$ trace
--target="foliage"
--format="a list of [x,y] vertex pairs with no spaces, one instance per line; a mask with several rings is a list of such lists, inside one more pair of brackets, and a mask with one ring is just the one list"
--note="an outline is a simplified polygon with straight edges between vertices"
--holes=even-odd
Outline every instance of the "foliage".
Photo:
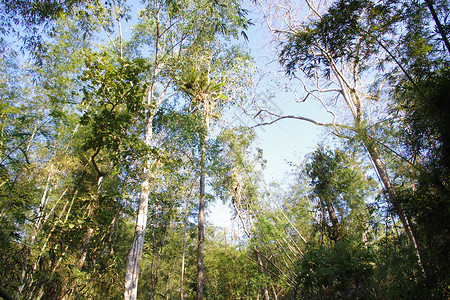
[[299,261],[298,272],[298,284],[300,291],[298,291],[295,299],[376,299],[370,290],[373,271],[373,259],[371,251],[366,248],[362,245],[354,242],[345,241],[340,242],[328,247],[310,243],[305,250],[303,259]]
[[[375,183],[370,179],[365,178],[364,169],[360,168],[359,164],[355,159],[348,156],[342,151],[338,149],[332,151],[324,149],[322,145],[318,148],[311,156],[311,162],[305,166],[305,173],[311,178],[310,185],[313,187],[311,193],[312,199],[317,199],[317,208],[318,213],[323,212],[328,210],[328,215],[323,215],[318,226],[323,227],[318,230],[325,230],[325,234],[332,240],[337,241],[348,235],[356,237],[361,237],[367,229],[366,223],[368,218],[365,202],[369,200]],[[333,218],[332,214],[336,214]]]
[[210,267],[206,269],[205,295],[207,298],[222,299],[253,299],[257,298],[259,287],[262,283],[259,277],[259,271],[257,265],[246,257],[250,254],[245,250],[239,250],[232,246],[217,243],[209,246],[205,260],[205,264]]
[[[0,1],[0,253],[0,296],[13,299],[122,299],[128,254],[136,231],[133,221],[141,193],[148,193],[147,231],[143,246],[139,292],[140,299],[196,298],[197,292],[197,221],[201,197],[208,203],[219,200],[233,209],[233,228],[222,229],[205,222],[204,261],[204,297],[212,299],[446,299],[449,295],[449,172],[450,168],[449,93],[448,1],[402,1],[339,0],[322,9],[309,11],[304,22],[292,29],[281,43],[280,61],[292,78],[299,78],[298,69],[306,75],[304,85],[314,96],[327,95],[322,105],[342,109],[337,101],[343,99],[353,118],[334,119],[332,126],[336,135],[348,139],[346,144],[321,145],[294,170],[293,182],[265,184],[263,173],[265,163],[262,150],[255,147],[258,138],[254,130],[232,126],[226,122],[236,104],[245,107],[251,96],[254,74],[253,62],[244,46],[235,41],[252,24],[240,0],[194,1],[185,0],[128,2],[124,1]],[[386,193],[373,179],[375,173],[368,166],[377,162],[393,185]],[[422,254],[420,265],[403,229],[405,219],[411,226]],[[129,35],[123,34],[131,17],[131,4],[143,6]],[[369,151],[370,161],[358,152],[363,148]],[[372,80],[367,86],[362,79]]]
[[84,97],[83,101],[87,108],[80,120],[80,124],[89,128],[88,136],[85,142],[85,149],[95,150],[91,158],[100,176],[103,172],[95,162],[95,158],[101,150],[114,154],[113,159],[115,165],[124,159],[131,160],[140,157],[146,149],[140,137],[142,133],[136,128],[139,122],[143,122],[146,113],[145,94],[149,85],[143,80],[150,67],[143,59],[136,59],[132,61],[124,59],[118,59],[117,63],[105,53],[99,54],[93,53],[86,58],[86,70],[83,75],[83,80],[89,83],[83,90]]
[[416,166],[415,171],[405,174],[414,184],[414,189],[402,187],[401,192],[402,200],[412,219],[416,222],[423,249],[425,249],[424,265],[427,275],[426,280],[428,289],[435,298],[448,296],[449,265],[441,262],[448,260],[448,252],[441,250],[449,247],[448,233],[450,229],[448,220],[450,204],[448,200],[449,194],[448,182],[449,174],[449,133],[448,118],[449,112],[448,85],[449,81],[448,62],[448,31],[442,29],[448,21],[444,17],[449,8],[444,1],[425,1],[425,3],[404,3],[405,11],[405,21],[409,25],[405,35],[405,51],[401,53],[409,74],[413,81],[409,80],[404,76],[399,76],[397,85],[392,93],[395,100],[393,112],[402,117],[401,121],[402,129],[399,136],[404,145],[407,154]]
[[280,62],[285,66],[288,73],[293,73],[298,66],[310,77],[318,70],[329,77],[332,71],[330,68],[333,61],[354,64],[358,68],[358,73],[367,69],[366,60],[380,49],[376,39],[393,31],[392,25],[398,17],[395,10],[390,9],[384,5],[365,0],[344,1],[335,1],[329,8],[327,12],[305,28],[290,35],[280,54]]
[[447,68],[422,75],[420,73],[421,78],[413,89],[407,83],[398,89],[396,94],[397,106],[397,111],[404,115],[404,129],[401,136],[404,141],[408,154],[420,169],[409,175],[416,184],[413,190],[403,188],[400,195],[410,214],[417,223],[417,230],[421,233],[422,245],[427,252],[425,264],[428,271],[427,278],[429,287],[435,294],[448,293],[449,271],[449,266],[440,262],[448,260],[448,252],[441,250],[449,247],[448,233],[450,229],[448,220],[450,203],[448,182],[450,166],[449,155],[449,128],[447,120],[449,113],[448,85],[449,81]]

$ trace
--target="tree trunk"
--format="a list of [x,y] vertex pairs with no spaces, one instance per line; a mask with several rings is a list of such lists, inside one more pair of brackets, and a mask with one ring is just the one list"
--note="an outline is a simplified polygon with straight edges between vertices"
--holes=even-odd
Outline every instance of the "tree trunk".
[[[204,220],[205,198],[205,194],[206,158],[206,139],[207,133],[208,132],[201,133],[200,150],[201,154],[200,167],[200,191],[198,223],[198,257],[197,268],[198,272],[197,281],[197,300],[203,300],[203,291],[204,269],[204,264],[203,260],[204,256]],[[205,124],[205,130],[207,131],[207,124]],[[205,123],[207,122],[205,119]]]
[[[43,225],[45,216],[46,205],[50,188],[51,171],[50,170],[47,180],[46,185],[40,204],[39,208],[37,212],[37,217],[34,226],[34,231],[31,237],[29,245],[29,249],[33,249],[34,243],[38,234],[40,233],[41,226]],[[28,264],[25,262],[22,272],[20,282],[17,293],[16,298],[20,298],[20,296],[26,285],[25,279],[26,281],[27,268]],[[31,277],[34,274],[35,268],[33,268],[31,272]],[[53,166],[52,164],[49,169],[52,170]]]
[[[151,156],[147,155],[143,173],[143,181],[141,185],[141,192],[139,205],[136,217],[136,223],[133,243],[127,258],[127,262],[124,289],[124,300],[136,300],[137,296],[138,278],[140,269],[140,265],[143,249],[146,225],[147,224],[148,202],[150,190],[150,184],[153,179],[152,173],[152,169],[155,163]],[[145,145],[150,147],[152,145],[153,133],[152,123],[156,112],[160,105],[170,83],[170,79],[166,82],[159,93],[159,97],[155,98],[157,87],[156,79],[162,69],[162,64],[158,63],[158,54],[155,58],[154,80],[147,91],[146,100],[148,109],[147,116],[145,123]]]
[[425,270],[424,270],[417,240],[414,235],[411,225],[403,208],[401,203],[398,203],[397,195],[388,175],[386,168],[382,160],[381,155],[372,138],[368,137],[368,133],[363,124],[364,116],[362,112],[362,104],[356,88],[349,85],[347,81],[344,80],[344,76],[338,69],[333,59],[327,54],[327,59],[332,65],[333,72],[338,79],[340,85],[342,90],[342,94],[349,108],[352,112],[356,128],[360,127],[364,128],[362,141],[366,150],[367,150],[374,165],[377,173],[388,195],[389,202],[393,205],[395,210],[397,211],[402,224],[410,242],[414,249],[420,266],[422,270],[423,274],[425,274]]
[[192,194],[192,190],[195,184],[196,179],[195,179],[192,184],[189,194],[186,200],[185,208],[184,221],[183,238],[182,259],[181,269],[180,286],[180,300],[184,300],[184,291],[183,287],[184,281],[185,263],[186,245],[187,226],[188,218],[188,209],[190,201]]
[[321,201],[325,204],[330,220],[332,224],[332,230],[330,238],[336,242],[340,240],[340,226],[339,221],[336,214],[333,206],[329,200],[330,199],[323,199],[326,197],[321,197]]
[[412,227],[401,203],[398,202],[397,195],[388,175],[386,168],[381,158],[381,155],[378,149],[371,140],[365,140],[364,144],[369,154],[379,176],[381,181],[382,182],[387,193],[388,193],[389,201],[393,206],[395,210],[398,214],[403,227],[406,233],[411,244],[414,248],[419,264],[422,270],[423,274],[426,274],[422,262],[422,258],[421,253],[418,242],[416,238]]
[[[83,240],[81,247],[81,251],[78,260],[76,264],[76,268],[80,271],[81,271],[84,265],[86,258],[89,245],[94,232],[93,228],[89,227],[84,235]],[[78,279],[76,278],[75,278],[72,283],[70,288],[71,289],[66,292],[68,283],[66,282],[63,288],[63,294],[67,294],[62,298],[65,299],[72,299],[72,296],[76,288],[78,283]]]
[[[256,250],[256,248],[255,246],[254,252],[255,252],[257,256],[257,260],[260,271],[263,278],[265,277],[265,269],[260,255],[259,251]],[[267,282],[265,285],[264,283],[264,299],[266,300],[270,300],[270,297],[267,286]]]
[[[127,258],[125,281],[124,288],[124,300],[137,300],[137,295],[138,279],[144,243],[145,232],[147,221],[148,204],[151,175],[151,161],[150,157],[148,157],[143,171],[144,177],[141,187],[141,192],[139,205],[136,217],[136,223],[134,237],[132,246]],[[150,146],[152,141],[152,128],[153,114],[147,118],[145,126],[145,142],[147,146]]]
[[90,227],[89,227],[83,238],[83,242],[81,248],[81,253],[79,258],[77,262],[77,267],[80,272],[82,268],[86,259],[88,247],[90,243],[91,238],[92,238],[94,231],[94,229]]

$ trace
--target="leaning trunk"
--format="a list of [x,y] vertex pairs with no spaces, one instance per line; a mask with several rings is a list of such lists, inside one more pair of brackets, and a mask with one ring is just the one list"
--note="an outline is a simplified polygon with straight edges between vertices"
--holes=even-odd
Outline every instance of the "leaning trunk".
[[374,142],[369,140],[364,142],[366,148],[376,169],[378,175],[388,195],[389,201],[393,206],[395,210],[398,214],[403,227],[406,233],[411,244],[414,248],[418,261],[423,273],[425,274],[425,271],[423,267],[420,249],[412,227],[404,210],[402,203],[399,203],[396,192],[391,182],[389,177],[385,166],[381,158],[380,153],[378,149],[373,143]]
[[[236,184],[233,188],[234,195],[232,197],[232,202],[236,213],[240,220],[242,224],[243,229],[248,238],[251,239],[251,234],[247,227],[245,222],[240,211],[240,204],[241,202],[239,196],[241,191],[239,185]],[[252,249],[257,257],[257,261],[261,276],[264,278],[266,277],[266,274],[263,262],[261,258],[260,252],[255,244]],[[265,283],[263,287],[264,291],[264,299],[269,300],[270,298],[268,290],[267,283]],[[251,227],[253,227],[252,218],[248,210],[247,209],[248,218]]]
[[[419,249],[418,242],[414,235],[411,225],[403,208],[401,203],[399,203],[394,187],[391,182],[384,164],[381,158],[381,155],[372,138],[371,138],[366,135],[362,140],[364,146],[367,150],[375,167],[377,173],[388,195],[389,201],[397,211],[403,227],[414,250],[423,273],[425,274]],[[356,127],[360,127],[364,125],[364,118],[361,99],[358,94],[355,87],[351,87],[349,83],[345,79],[341,71],[339,71],[333,59],[327,54],[325,56],[332,66],[333,72],[337,78],[342,89],[341,93],[344,99],[352,113]]]
[[[84,235],[82,242],[80,254],[76,264],[76,268],[81,272],[83,267],[86,260],[89,245],[94,233],[94,228],[88,227]],[[78,283],[78,279],[75,279],[72,284],[70,289],[67,294],[63,299],[71,299],[75,289]],[[94,203],[89,206],[87,213],[87,217],[94,214],[98,203]],[[97,181],[97,192],[100,193],[100,189],[105,176],[99,174]],[[66,286],[64,286],[63,290],[65,295]]]

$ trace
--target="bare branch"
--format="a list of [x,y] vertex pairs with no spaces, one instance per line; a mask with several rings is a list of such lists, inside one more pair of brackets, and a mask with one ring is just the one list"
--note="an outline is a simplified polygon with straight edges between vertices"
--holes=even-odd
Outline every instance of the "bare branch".
[[351,127],[343,124],[329,123],[325,123],[308,118],[307,117],[291,115],[280,115],[270,111],[266,109],[260,109],[256,115],[255,114],[255,118],[262,113],[266,113],[271,116],[275,117],[275,119],[268,122],[261,123],[251,127],[249,128],[255,128],[257,127],[270,125],[280,120],[285,119],[295,119],[305,121],[313,124],[325,127],[332,127],[338,132],[338,128],[343,128],[348,129],[353,131],[355,130]]
[[307,97],[310,95],[320,102],[322,106],[326,109],[327,113],[331,114],[333,117],[333,124],[336,124],[337,117],[335,113],[331,110],[329,108],[321,98],[316,95],[315,92],[322,93],[335,92],[341,94],[343,90],[339,89],[324,89],[320,88],[318,80],[316,83],[316,88],[318,89],[312,90],[308,90],[308,89],[305,82],[301,78],[294,74],[294,77],[300,81],[303,86],[303,89],[307,92],[307,96],[304,98],[302,102],[306,101]]

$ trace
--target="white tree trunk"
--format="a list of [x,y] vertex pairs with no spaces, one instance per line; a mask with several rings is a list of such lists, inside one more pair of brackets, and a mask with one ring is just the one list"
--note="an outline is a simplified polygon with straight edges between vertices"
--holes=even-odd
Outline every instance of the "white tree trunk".
[[[140,264],[143,250],[145,231],[147,223],[148,204],[150,189],[150,185],[154,177],[152,172],[155,162],[151,155],[147,155],[143,172],[143,181],[141,185],[141,192],[139,205],[136,217],[136,223],[133,244],[127,257],[127,261],[124,288],[124,300],[137,300],[137,295],[138,279],[140,268]],[[153,143],[153,129],[152,125],[153,119],[164,97],[170,83],[170,79],[165,83],[159,93],[159,97],[154,97],[157,86],[156,79],[162,69],[162,64],[158,64],[157,60],[158,56],[156,56],[155,61],[154,80],[147,92],[146,99],[148,108],[147,117],[145,121],[145,145],[150,147]]]
[[[125,277],[124,294],[124,300],[137,300],[137,295],[138,279],[142,254],[144,245],[145,231],[147,223],[148,202],[150,189],[151,173],[151,158],[147,157],[146,165],[144,169],[144,179],[141,186],[141,192],[139,205],[136,217],[136,223],[133,243],[130,251],[127,257],[126,273]],[[151,145],[152,137],[152,128],[153,114],[147,118],[145,128],[145,138],[147,147]]]

